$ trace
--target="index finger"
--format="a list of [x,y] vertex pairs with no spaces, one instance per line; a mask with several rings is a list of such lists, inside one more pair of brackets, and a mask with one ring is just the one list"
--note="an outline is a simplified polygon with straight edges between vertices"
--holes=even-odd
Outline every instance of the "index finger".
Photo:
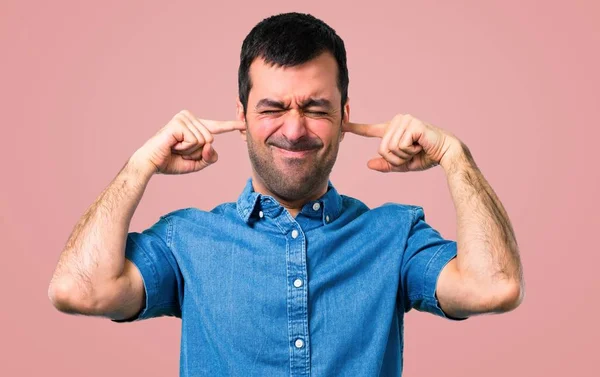
[[343,124],[342,131],[351,133],[366,137],[383,137],[388,124],[385,123],[373,124],[367,124],[353,123],[350,122]]
[[239,130],[246,130],[246,125],[244,121],[217,121],[213,120],[199,119],[200,122],[213,134],[217,134]]

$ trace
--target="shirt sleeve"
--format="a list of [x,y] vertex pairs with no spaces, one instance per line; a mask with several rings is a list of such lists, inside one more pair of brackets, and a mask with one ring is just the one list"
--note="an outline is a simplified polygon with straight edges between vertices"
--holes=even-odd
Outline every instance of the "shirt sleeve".
[[441,271],[457,254],[457,243],[452,240],[443,239],[439,232],[426,223],[423,208],[416,206],[412,210],[412,219],[411,228],[409,232],[401,266],[401,286],[404,312],[408,312],[412,308],[417,310],[431,313],[447,319],[458,321],[467,318],[455,318],[448,315],[441,309],[436,294],[437,281]]
[[181,305],[183,290],[183,279],[177,261],[172,252],[171,245],[171,238],[173,231],[172,221],[166,216],[162,216],[155,224],[140,233],[136,232],[128,233],[126,242],[125,257],[135,265],[142,275],[146,297],[144,306],[138,314],[130,318],[121,320],[111,320],[115,322],[129,322],[163,316],[170,316],[181,317]]

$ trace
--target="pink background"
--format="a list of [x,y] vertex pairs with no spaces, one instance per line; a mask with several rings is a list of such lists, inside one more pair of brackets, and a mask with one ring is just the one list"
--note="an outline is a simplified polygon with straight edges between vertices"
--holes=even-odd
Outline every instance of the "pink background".
[[[222,120],[234,118],[239,50],[244,37],[257,22],[271,14],[295,10],[311,13],[329,23],[347,43],[350,77],[351,120],[358,122],[384,122],[397,113],[408,113],[453,132],[469,146],[474,157],[509,212],[522,251],[528,293],[522,306],[508,314],[479,316],[458,324],[412,310],[406,317],[405,376],[595,376],[600,327],[598,321],[600,279],[598,245],[590,241],[599,231],[599,172],[596,152],[599,142],[600,3],[596,1],[395,1],[358,4],[304,1],[293,7],[281,1],[240,3],[191,1],[149,2],[11,1],[0,3],[0,89],[2,112],[0,210],[1,253],[0,376],[173,376],[178,374],[180,321],[168,317],[132,324],[115,324],[106,319],[63,315],[52,307],[47,297],[48,284],[60,253],[77,220],[122,167],[127,158],[177,112],[186,108],[200,117]],[[378,141],[347,134],[331,179],[339,191],[375,206],[390,201],[423,205],[429,222],[448,238],[455,238],[455,213],[442,169],[418,173],[384,175],[367,169],[366,160],[375,155]],[[131,230],[142,230],[168,211],[189,206],[210,209],[222,202],[236,200],[250,171],[245,145],[236,133],[217,136],[218,164],[195,175],[154,177],[134,217]]]

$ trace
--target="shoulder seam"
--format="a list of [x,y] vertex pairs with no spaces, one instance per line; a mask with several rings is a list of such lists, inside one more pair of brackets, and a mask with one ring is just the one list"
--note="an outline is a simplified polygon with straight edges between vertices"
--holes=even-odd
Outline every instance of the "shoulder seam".
[[166,244],[168,248],[172,250],[172,242],[173,226],[173,222],[171,218],[171,214],[170,213],[165,215],[160,216],[160,219],[166,221],[167,223],[167,231]]

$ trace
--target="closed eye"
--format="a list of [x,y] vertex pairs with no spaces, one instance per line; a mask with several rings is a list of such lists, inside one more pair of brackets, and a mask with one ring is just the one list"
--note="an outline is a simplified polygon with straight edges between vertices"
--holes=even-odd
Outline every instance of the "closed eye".
[[[307,110],[303,112],[305,113],[314,116],[327,116],[328,114],[327,112],[321,111],[313,111]],[[282,112],[285,110],[264,110],[259,113],[265,115],[272,114],[277,114]]]

